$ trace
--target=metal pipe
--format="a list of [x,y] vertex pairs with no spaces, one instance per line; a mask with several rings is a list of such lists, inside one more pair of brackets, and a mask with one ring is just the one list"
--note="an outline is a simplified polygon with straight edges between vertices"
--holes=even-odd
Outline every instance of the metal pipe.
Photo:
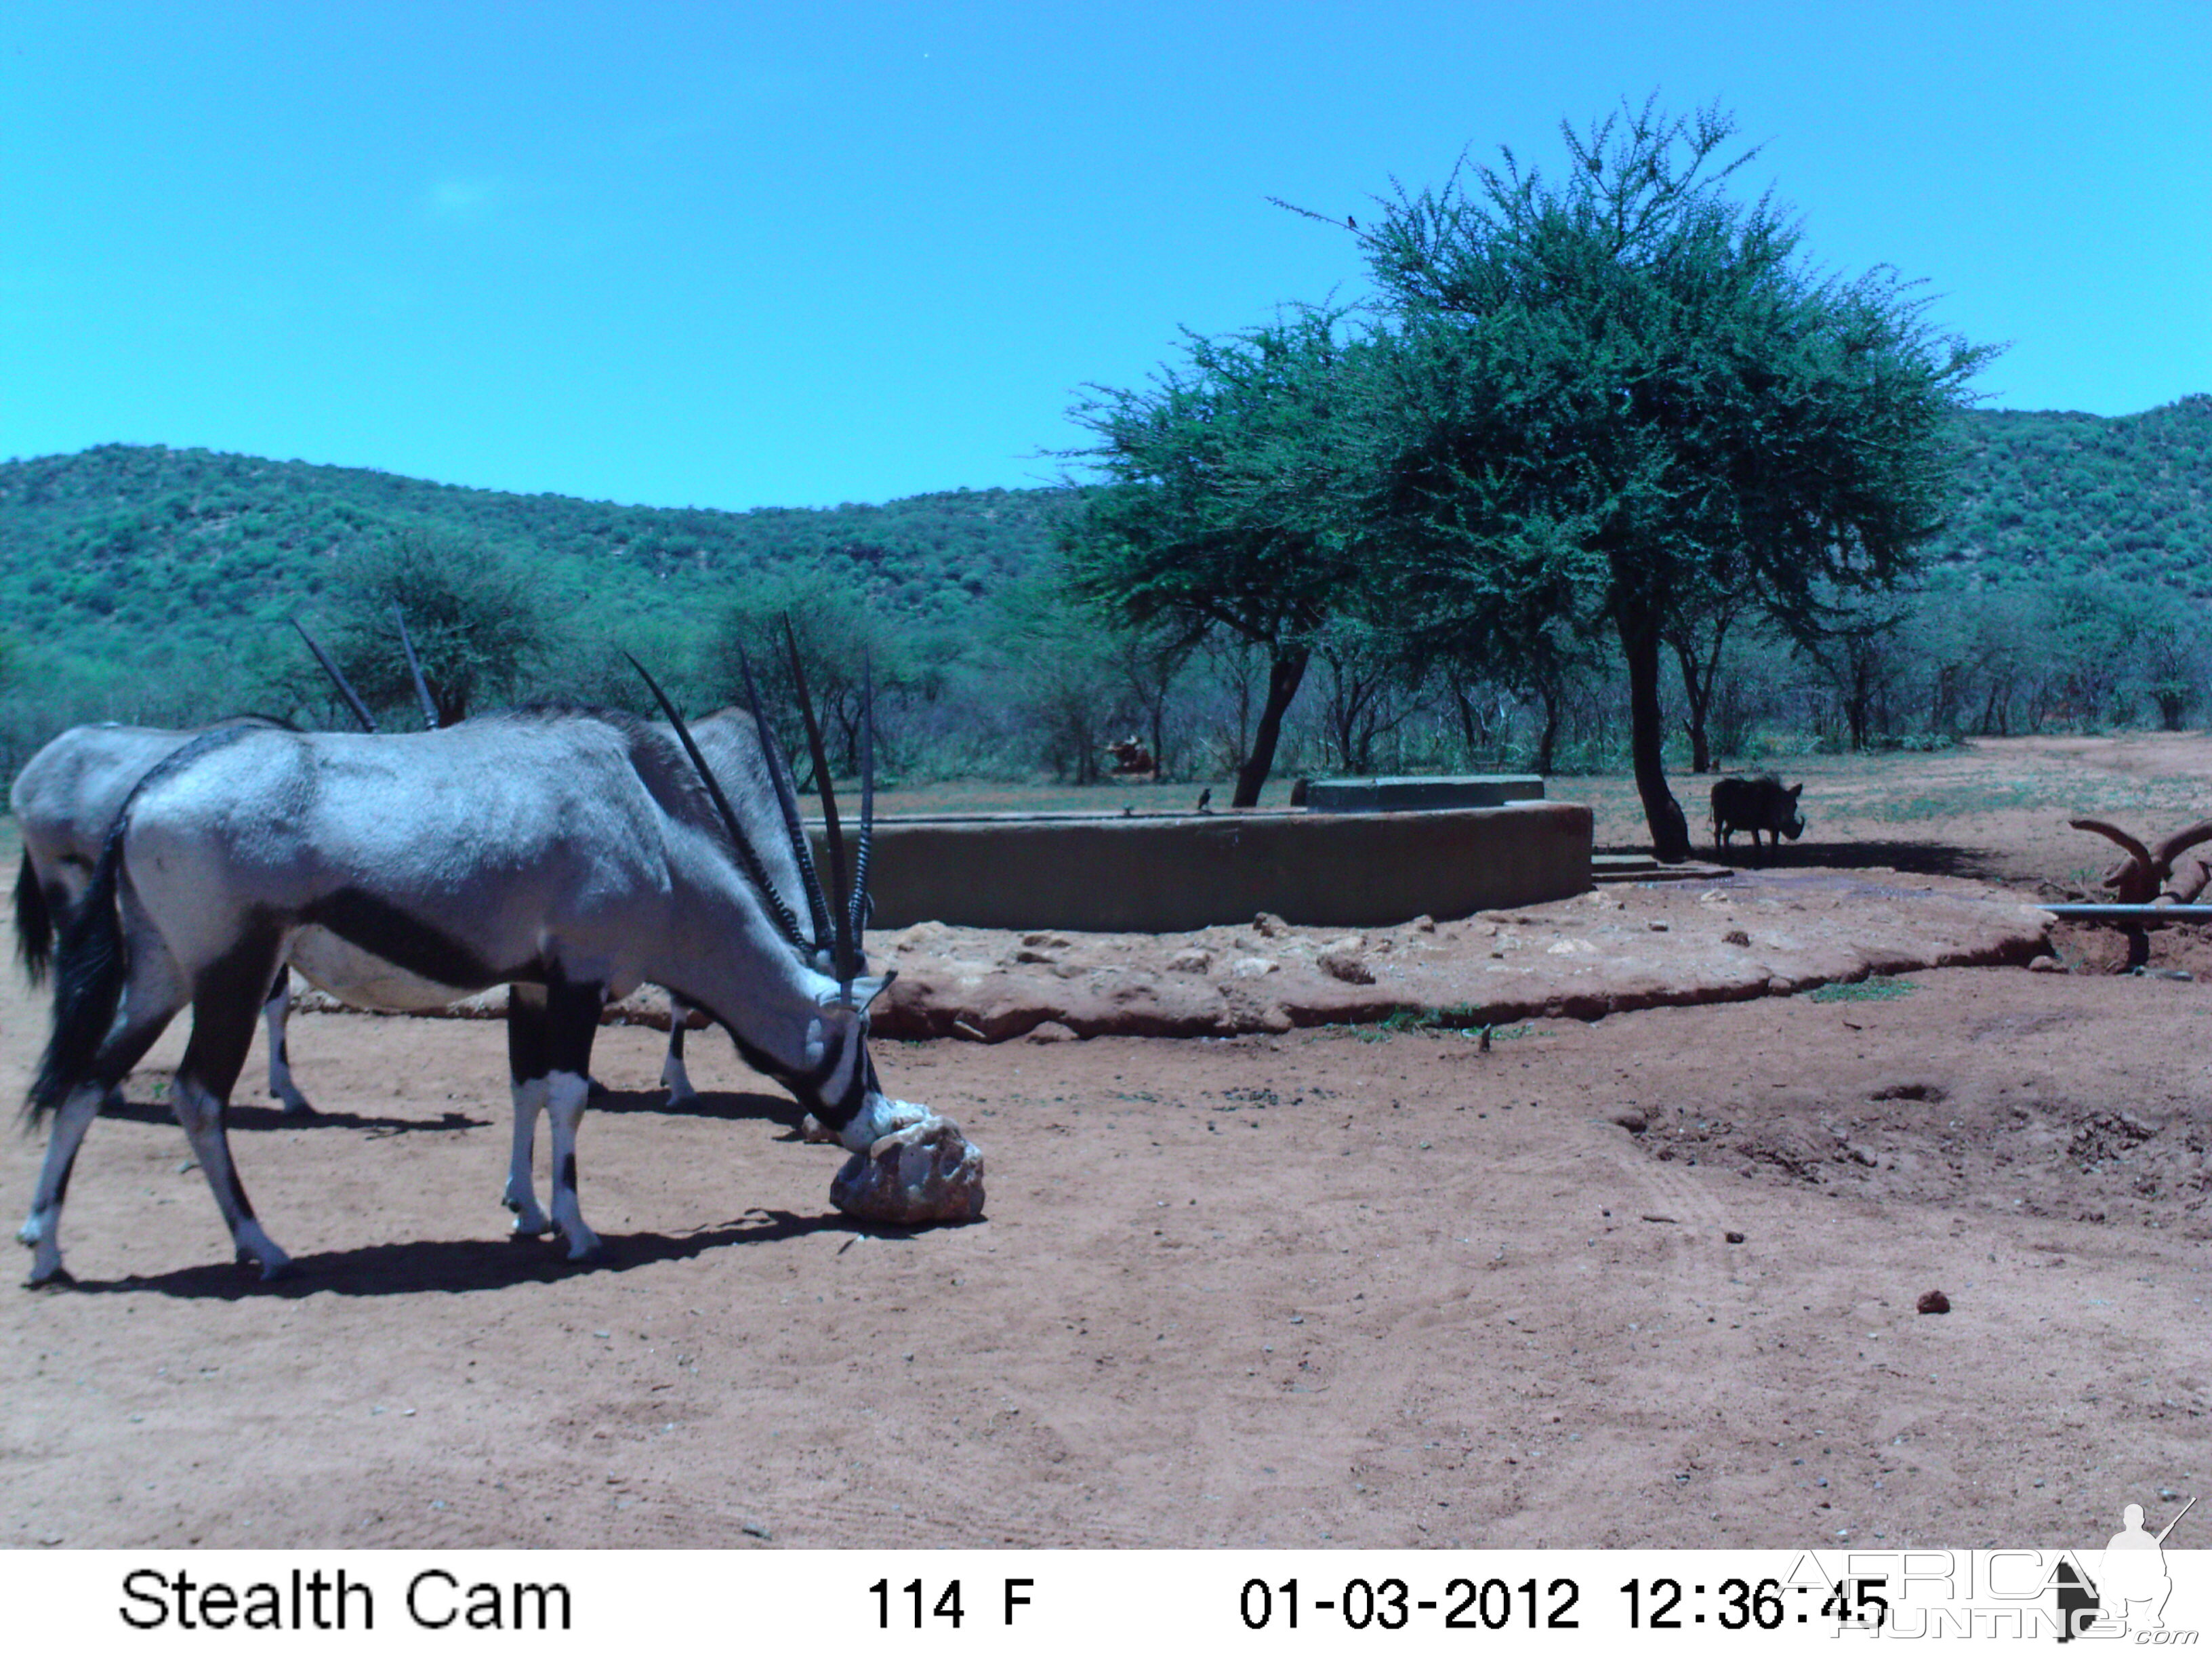
[[2212,904],[2188,904],[2060,903],[2035,906],[2065,920],[2145,922],[2161,921],[2201,922],[2212,921]]

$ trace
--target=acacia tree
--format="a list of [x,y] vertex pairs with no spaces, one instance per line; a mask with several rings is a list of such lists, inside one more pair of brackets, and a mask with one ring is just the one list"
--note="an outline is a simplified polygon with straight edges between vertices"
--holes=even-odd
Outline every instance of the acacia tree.
[[415,695],[393,611],[403,614],[441,726],[456,724],[485,701],[514,696],[528,674],[545,659],[554,642],[553,623],[530,572],[487,545],[410,529],[349,555],[337,573],[340,601],[332,648],[346,675],[371,705],[415,708]]
[[1304,681],[1319,631],[1358,592],[1364,575],[1356,437],[1360,344],[1339,338],[1340,313],[1305,310],[1276,324],[1222,340],[1187,335],[1186,364],[1164,368],[1146,390],[1101,389],[1071,415],[1099,441],[1076,454],[1105,478],[1087,491],[1061,532],[1061,547],[1072,590],[1125,625],[1152,628],[1184,648],[1210,639],[1248,641],[1267,656],[1267,687],[1249,751],[1241,757],[1232,805],[1255,805],[1278,749],[1283,718]]
[[942,665],[931,662],[930,642],[900,624],[858,587],[849,574],[824,565],[795,565],[750,581],[705,636],[704,677],[717,698],[744,706],[744,665],[749,665],[763,701],[763,710],[802,788],[816,788],[789,651],[794,646],[824,738],[826,756],[836,775],[857,775],[866,694],[872,686],[876,740],[880,752],[896,756],[902,742],[901,715],[942,690]]
[[1660,680],[1662,644],[1686,610],[1723,592],[1746,591],[1798,640],[1817,638],[1828,617],[1823,591],[1846,596],[1892,585],[1912,567],[1915,549],[1938,528],[1949,459],[1945,425],[1988,350],[1932,331],[1922,301],[1886,269],[1850,282],[1815,276],[1796,258],[1799,234],[1767,198],[1746,206],[1721,188],[1754,152],[1717,164],[1734,124],[1716,110],[1668,119],[1648,101],[1579,131],[1563,125],[1571,169],[1555,184],[1511,156],[1415,197],[1401,190],[1358,234],[1391,313],[1378,417],[1390,430],[1376,500],[1409,600],[1426,606],[1425,627],[1506,628],[1546,612],[1597,621],[1617,635],[1627,668],[1634,773],[1657,854],[1668,860],[1688,856],[1687,824],[1665,781]]

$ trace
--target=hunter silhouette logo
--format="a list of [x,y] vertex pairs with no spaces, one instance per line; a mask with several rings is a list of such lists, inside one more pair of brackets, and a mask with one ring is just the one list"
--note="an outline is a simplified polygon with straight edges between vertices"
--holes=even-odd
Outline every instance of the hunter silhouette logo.
[[2122,1511],[2123,1529],[2108,1541],[2094,1577],[2086,1584],[2069,1582],[2075,1575],[2062,1571],[2058,1592],[2064,1627],[2058,1639],[2063,1643],[2089,1631],[2092,1625],[2110,1622],[2110,1632],[2100,1631],[2099,1635],[2164,1631],[2162,1613],[2172,1588],[2161,1549],[2166,1538],[2197,1501],[2193,1495],[2162,1530],[2154,1535],[2144,1528],[2142,1507],[2130,1503]]

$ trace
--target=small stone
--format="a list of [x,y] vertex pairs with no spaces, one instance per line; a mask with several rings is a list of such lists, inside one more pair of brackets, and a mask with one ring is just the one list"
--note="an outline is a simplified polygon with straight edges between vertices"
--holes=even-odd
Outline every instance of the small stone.
[[810,1144],[841,1144],[841,1138],[837,1133],[830,1129],[810,1113],[803,1116],[799,1127],[801,1141]]
[[1733,929],[1723,934],[1723,942],[1734,945],[1747,947],[1751,942],[1747,933],[1741,929]]
[[1270,959],[1255,957],[1240,958],[1232,964],[1230,971],[1232,976],[1238,979],[1256,979],[1278,970],[1278,963]]
[[1724,1233],[1725,1242],[1730,1244],[1743,1244],[1746,1241],[1747,1235],[1738,1231],[1729,1231]]
[[866,1153],[854,1153],[834,1179],[830,1197],[835,1207],[858,1218],[897,1225],[915,1225],[934,1222],[968,1222],[981,1217],[985,1200],[983,1154],[950,1120],[934,1116],[876,1140]]
[[1253,925],[1255,931],[1264,937],[1273,938],[1285,936],[1290,931],[1288,924],[1279,916],[1262,911],[1255,915]]
[[1212,952],[1203,948],[1194,946],[1186,948],[1176,953],[1166,964],[1167,972],[1203,975],[1210,971],[1213,959]]
[[1343,982],[1362,985],[1374,984],[1376,975],[1363,956],[1364,940],[1355,936],[1337,942],[1322,951],[1316,957],[1316,964],[1325,974]]
[[1646,922],[1649,929],[1656,933],[1666,933],[1669,931],[1669,925],[1666,921],[1652,920]]
[[1077,1040],[1079,1035],[1065,1024],[1054,1021],[1044,1021],[1025,1034],[1025,1041],[1034,1043],[1056,1043]]
[[1072,943],[1066,936],[1052,932],[1032,932],[1023,935],[1023,945],[1032,947],[1066,948]]
[[1628,1109],[1615,1115],[1612,1120],[1614,1124],[1633,1133],[1642,1133],[1647,1129],[1649,1121],[1647,1115],[1640,1110]]
[[1015,951],[1014,960],[1017,963],[1024,964],[1049,965],[1058,959],[1043,950],[1025,946]]
[[1951,1310],[1951,1304],[1946,1294],[1940,1290],[1931,1290],[1920,1296],[1916,1304],[1917,1311],[1923,1315],[1947,1315]]
[[1413,918],[1409,926],[1414,932],[1427,933],[1434,933],[1437,926],[1432,916],[1425,914]]
[[2028,971],[2046,974],[2064,974],[2067,970],[2063,964],[2056,956],[2042,956],[2033,959],[2027,963]]

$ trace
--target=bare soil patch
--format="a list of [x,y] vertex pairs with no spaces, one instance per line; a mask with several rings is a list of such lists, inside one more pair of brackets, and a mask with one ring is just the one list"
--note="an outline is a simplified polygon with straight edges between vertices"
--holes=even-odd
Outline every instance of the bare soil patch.
[[[2106,934],[2061,930],[2062,973],[1999,966],[1911,969],[1882,955],[1881,928],[1927,947],[1937,904],[1994,927],[2106,854],[2061,821],[2083,811],[2163,830],[2205,813],[2212,745],[2198,738],[2013,743],[1806,769],[1808,836],[1735,888],[1610,888],[1534,920],[1455,921],[1365,954],[1371,985],[1317,966],[1335,938],[1255,938],[1315,994],[1488,1011],[1443,1030],[1318,1024],[1180,1037],[1077,1036],[1060,1018],[1006,1042],[879,1040],[886,1085],[956,1118],[990,1159],[988,1219],[909,1234],[854,1226],[826,1198],[842,1153],[798,1139],[794,1107],[710,1036],[692,1043],[697,1108],[664,1108],[655,1030],[605,1030],[594,1068],[616,1091],[584,1127],[581,1189],[613,1259],[584,1271],[504,1238],[505,1037],[496,1023],[301,1015],[292,1054],[325,1118],[298,1127],[242,1091],[234,1142],[259,1214],[301,1272],[267,1288],[232,1266],[214,1206],[160,1097],[183,1033],[167,1036],[80,1159],[64,1230],[76,1291],[0,1290],[0,1539],[21,1546],[1299,1546],[2082,1542],[2110,1534],[2119,1504],[2196,1488],[2207,1454],[2212,1064],[2204,1054],[2207,953],[2193,930],[2157,934],[2151,961],[2188,981],[2096,973]],[[1715,1006],[1638,1006],[1595,1020],[1461,991],[1542,958],[1553,986],[1662,984],[1654,942],[1699,940],[1678,959],[1788,966],[1778,936],[1796,929],[1802,964]],[[1086,987],[1116,945],[917,941],[915,979],[976,963],[963,1008],[1023,984]],[[0,988],[0,1093],[21,1098],[44,1007],[10,975]],[[27,1199],[40,1143],[0,1140],[0,1191]]]

